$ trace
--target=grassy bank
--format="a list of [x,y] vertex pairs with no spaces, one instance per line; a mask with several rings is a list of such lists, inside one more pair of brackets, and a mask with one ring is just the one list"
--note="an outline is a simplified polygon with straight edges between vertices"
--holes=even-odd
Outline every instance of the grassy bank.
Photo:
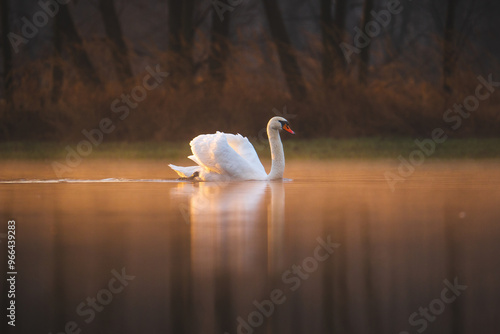
[[[284,138],[285,155],[287,159],[396,159],[400,154],[407,159],[412,151],[418,149],[412,138],[392,138],[322,139],[301,140]],[[133,143],[117,142],[105,142],[93,149],[86,159],[181,159],[191,154],[188,141],[181,142],[137,142]],[[435,152],[430,155],[429,159],[485,159],[500,158],[500,138],[487,138],[475,139],[449,139],[445,143],[436,145]],[[26,160],[65,159],[67,153],[66,146],[76,149],[78,143],[40,142],[5,142],[0,144],[0,160]],[[270,159],[268,144],[264,142],[255,142],[254,144],[261,159]]]

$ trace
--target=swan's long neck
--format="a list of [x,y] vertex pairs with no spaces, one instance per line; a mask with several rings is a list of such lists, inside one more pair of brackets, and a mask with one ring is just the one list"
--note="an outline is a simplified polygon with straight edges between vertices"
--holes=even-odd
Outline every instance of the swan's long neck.
[[285,167],[285,160],[283,148],[279,133],[277,130],[270,129],[268,125],[267,132],[268,136],[270,145],[272,161],[272,165],[271,170],[268,176],[270,180],[283,178],[284,171]]

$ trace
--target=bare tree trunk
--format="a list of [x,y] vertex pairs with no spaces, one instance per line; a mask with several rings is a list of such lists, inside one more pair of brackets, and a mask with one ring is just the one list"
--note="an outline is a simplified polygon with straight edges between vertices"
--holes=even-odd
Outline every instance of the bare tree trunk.
[[[91,83],[96,84],[100,83],[100,81],[85,49],[81,38],[72,19],[68,6],[60,6],[60,10],[55,20],[56,32],[59,36],[61,42],[66,43],[67,49],[70,53],[70,56],[74,62],[81,77]],[[61,55],[64,51],[61,44],[59,44],[59,49],[57,50]]]
[[187,77],[190,81],[194,73],[194,66],[192,56],[192,47],[194,35],[193,22],[194,4],[194,0],[185,0],[181,1],[177,0],[168,0],[169,15],[168,17],[169,39],[169,51],[172,53],[168,63],[176,64],[177,74],[174,70],[172,80],[179,80]]
[[[85,49],[81,38],[71,17],[68,6],[60,6],[59,13],[55,16],[54,33],[54,45],[56,54],[63,59],[66,52],[72,61],[81,79],[87,83],[97,85],[100,81]],[[52,101],[55,102],[59,99],[61,92],[64,74],[57,60],[53,70],[53,82]]]
[[407,37],[414,5],[414,2],[408,2],[405,6],[403,11],[399,15],[395,15],[391,20],[387,28],[389,33],[387,38],[385,39],[384,56],[384,63],[387,64],[393,61],[403,53],[403,50],[407,48],[415,39],[414,35],[410,41]]
[[3,55],[3,76],[4,90],[5,98],[8,103],[12,102],[12,76],[11,72],[12,68],[12,51],[10,43],[8,38],[8,34],[10,31],[10,23],[9,19],[10,11],[10,5],[9,0],[0,0],[0,10],[2,29],[2,39],[3,47],[2,45]]
[[332,19],[331,12],[332,0],[321,0],[320,7],[320,22],[322,33],[323,54],[322,63],[322,73],[324,82],[327,87],[334,73],[333,46],[332,29],[332,25],[333,21]]
[[229,21],[230,15],[229,15],[221,20],[215,10],[213,10],[212,17],[212,25],[211,48],[208,64],[209,64],[210,75],[214,83],[221,88],[225,81],[226,77],[225,68],[225,64],[229,54]]
[[292,48],[291,42],[288,35],[276,0],[263,0],[263,2],[273,39],[277,49],[280,60],[281,68],[283,72],[291,94],[294,98],[301,99],[305,98],[306,94],[306,89],[303,77],[299,66]]
[[58,30],[59,28],[57,24],[54,24],[54,34],[53,39],[55,55],[56,55],[52,71],[52,85],[51,102],[56,104],[60,97],[63,83],[63,71],[61,67],[61,63],[62,54],[61,56],[62,46],[62,37]]
[[345,28],[347,12],[347,0],[335,0],[335,8],[333,25],[334,39],[334,44],[337,55],[340,61],[340,65],[345,69],[347,63],[340,45],[343,39]]
[[444,28],[443,51],[443,89],[445,93],[452,93],[451,78],[455,69],[456,61],[455,38],[455,23],[456,9],[458,4],[458,0],[449,0],[446,12],[445,24]]
[[[370,56],[371,42],[361,49],[360,55],[359,74],[359,81],[364,84],[367,82],[368,74],[369,70]],[[362,20],[361,29],[364,30],[367,24],[370,20],[370,13],[373,9],[375,0],[365,0],[363,11],[363,16]]]
[[333,20],[331,14],[332,0],[321,0],[320,7],[320,22],[322,33],[323,52],[322,67],[323,81],[328,85],[334,75],[335,70],[345,69],[346,63],[343,53],[340,47],[342,40],[343,32],[345,28],[346,0],[339,0],[335,1],[335,11]]
[[118,78],[122,80],[129,78],[133,75],[130,63],[128,57],[128,50],[123,38],[123,35],[120,23],[113,0],[99,0],[99,6],[103,20],[105,30],[108,38],[111,42],[112,54]]
[[[408,2],[405,6],[405,8],[400,16],[401,20],[401,25],[396,38],[395,43],[397,53],[400,54],[402,49],[405,45],[410,21],[411,21],[411,14],[416,4],[412,2]],[[396,16],[393,20],[395,22],[396,20]]]

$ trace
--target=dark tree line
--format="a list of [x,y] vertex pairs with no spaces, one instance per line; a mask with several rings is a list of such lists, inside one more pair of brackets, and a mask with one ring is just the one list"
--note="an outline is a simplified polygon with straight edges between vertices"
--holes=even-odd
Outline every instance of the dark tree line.
[[[336,74],[342,74],[348,66],[357,66],[359,81],[364,84],[368,80],[371,60],[371,43],[359,50],[359,60],[353,65],[348,65],[339,45],[353,34],[347,27],[346,19],[355,4],[352,0],[318,0],[319,14],[318,20],[323,48],[322,65],[322,75],[325,82],[331,83]],[[167,0],[168,16],[165,21],[168,28],[168,48],[174,58],[170,60],[178,65],[173,71],[178,71],[179,77],[192,77],[199,67],[192,57],[194,38],[198,24],[195,19],[199,13],[202,2],[193,0],[181,1]],[[275,43],[282,71],[292,96],[302,98],[306,96],[306,88],[292,40],[287,31],[283,13],[277,0],[261,1],[269,28],[269,33]],[[56,54],[73,62],[82,79],[95,84],[100,82],[99,76],[93,68],[68,6],[61,5],[54,21],[53,43]],[[101,14],[104,30],[110,45],[112,58],[118,79],[122,81],[133,76],[132,68],[129,57],[129,49],[122,28],[123,24],[117,14],[114,1],[99,0],[97,7]],[[225,79],[225,63],[229,56],[230,40],[235,31],[231,31],[231,17],[233,8],[224,12],[224,16],[212,6],[211,11],[211,44],[207,61],[210,77],[213,81],[223,84]],[[453,75],[457,58],[457,12],[461,4],[467,0],[449,0],[444,4],[432,6],[444,8],[444,17],[439,18],[442,22],[442,55],[442,74],[443,90],[448,93],[452,91],[450,79]],[[394,45],[387,47],[396,53],[401,52],[401,47],[408,31],[410,12],[413,8],[409,2],[407,8],[400,18],[394,17],[386,31]],[[373,18],[371,13],[386,5],[388,1],[378,0],[364,0],[358,23],[362,30]],[[9,0],[0,0],[3,46],[9,45],[7,33],[11,31],[10,18],[12,11]],[[11,85],[12,52],[9,48],[3,47],[4,91],[9,92]],[[57,96],[62,79],[62,72],[55,66],[54,71],[54,96]],[[229,7],[231,3],[241,5],[234,1],[230,3],[222,1],[223,6]],[[400,21],[400,26],[396,26],[396,21]]]
[[[442,101],[457,94],[457,77],[466,66],[480,68],[488,59],[476,57],[475,63],[466,63],[477,53],[487,50],[498,57],[500,53],[496,37],[500,32],[495,14],[500,11],[500,6],[493,0],[478,2],[471,0],[446,0],[441,2],[400,0],[401,9],[391,15],[385,23],[381,23],[376,14],[387,10],[391,0],[312,0],[308,7],[302,3],[282,0],[231,0],[201,1],[151,0],[147,6],[137,1],[134,8],[143,8],[156,5],[161,9],[145,18],[125,10],[132,3],[121,0],[95,0],[91,2],[72,2],[68,5],[59,5],[57,13],[41,31],[46,31],[30,41],[29,48],[21,45],[19,53],[10,46],[9,33],[20,33],[21,13],[41,9],[25,0],[0,0],[0,14],[2,37],[2,94],[9,104],[21,99],[15,93],[24,88],[18,84],[23,73],[15,72],[36,53],[39,40],[50,46],[52,57],[43,58],[48,52],[40,52],[40,59],[50,65],[46,76],[53,78],[49,88],[39,93],[42,106],[55,105],[65,98],[65,90],[75,83],[97,91],[110,82],[117,82],[128,90],[142,73],[133,73],[140,61],[154,59],[170,74],[167,86],[176,92],[201,92],[199,96],[220,97],[219,101],[209,101],[215,105],[225,99],[224,94],[238,71],[231,72],[240,61],[232,51],[242,51],[241,45],[256,43],[261,51],[262,72],[270,68],[272,73],[256,73],[248,76],[252,80],[260,75],[278,77],[279,86],[284,81],[286,98],[300,102],[314,100],[318,91],[325,102],[347,87],[370,88],[370,83],[392,77],[381,71],[392,66],[406,74],[432,83]],[[148,26],[146,20],[154,21],[158,31],[151,31],[149,35],[156,35],[150,40],[138,40],[133,30]],[[82,28],[82,21],[98,20],[99,30],[97,39]],[[375,31],[363,46],[355,45],[355,35],[359,32],[370,36],[367,28],[376,26]],[[249,42],[240,36],[245,29],[256,32],[258,36]],[[93,9],[92,17],[85,11],[78,11],[78,5]],[[112,75],[107,78],[102,70],[104,66]],[[39,85],[47,85],[47,78],[39,80]],[[91,44],[96,40],[104,40],[105,44]],[[331,123],[335,117],[324,116]],[[346,55],[345,43],[351,46]]]

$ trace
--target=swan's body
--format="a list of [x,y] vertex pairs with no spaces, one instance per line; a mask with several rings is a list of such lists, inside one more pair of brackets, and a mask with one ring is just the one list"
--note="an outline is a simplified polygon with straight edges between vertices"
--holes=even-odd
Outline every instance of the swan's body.
[[190,144],[193,155],[187,157],[195,162],[198,166],[182,167],[173,165],[169,165],[177,174],[183,178],[195,178],[202,181],[259,180],[273,180],[283,178],[285,163],[284,152],[279,133],[282,129],[291,133],[295,133],[290,128],[287,120],[281,117],[274,117],[268,122],[267,131],[271,150],[272,166],[268,176],[254,148],[247,138],[240,135],[227,134],[220,132],[214,134],[200,135],[193,139]]

